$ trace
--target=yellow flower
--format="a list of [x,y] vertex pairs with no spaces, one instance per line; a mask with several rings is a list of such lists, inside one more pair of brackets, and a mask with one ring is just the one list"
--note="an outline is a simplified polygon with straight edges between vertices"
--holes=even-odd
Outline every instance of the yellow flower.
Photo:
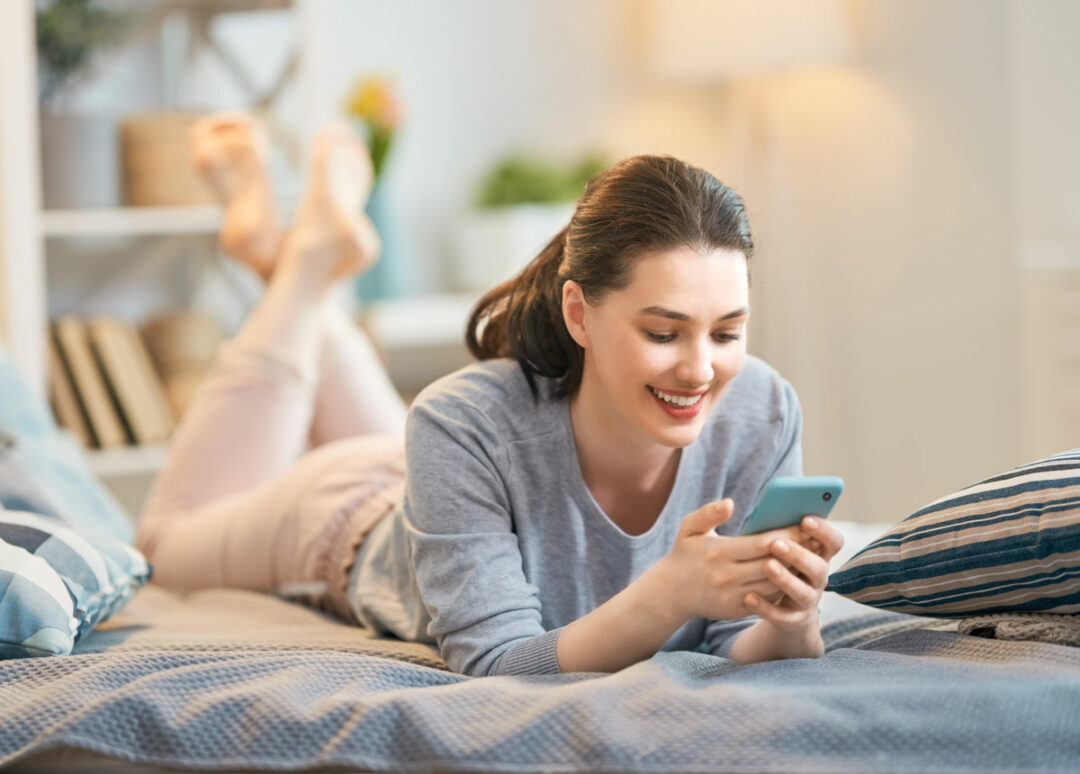
[[395,129],[400,119],[400,109],[389,78],[385,76],[377,75],[360,79],[349,94],[346,110],[349,115],[363,121],[373,128],[388,131]]

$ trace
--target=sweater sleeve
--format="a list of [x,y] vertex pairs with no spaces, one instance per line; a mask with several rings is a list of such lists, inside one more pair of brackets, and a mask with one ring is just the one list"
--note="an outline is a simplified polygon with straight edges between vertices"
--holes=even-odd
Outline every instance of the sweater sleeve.
[[[759,497],[767,483],[773,478],[779,476],[803,476],[801,444],[802,420],[801,407],[794,389],[788,382],[782,381],[780,391],[778,429],[772,440],[775,446],[772,466],[761,479],[757,488]],[[708,621],[705,630],[705,644],[710,654],[727,657],[731,647],[741,632],[759,620],[758,615],[737,619]]]
[[406,426],[407,481],[403,512],[413,569],[422,600],[431,620],[428,629],[450,669],[470,676],[559,673],[554,647],[560,630],[545,631],[542,625],[538,588],[526,578],[504,478],[508,462],[505,449],[491,420],[477,408],[445,401],[412,406]]

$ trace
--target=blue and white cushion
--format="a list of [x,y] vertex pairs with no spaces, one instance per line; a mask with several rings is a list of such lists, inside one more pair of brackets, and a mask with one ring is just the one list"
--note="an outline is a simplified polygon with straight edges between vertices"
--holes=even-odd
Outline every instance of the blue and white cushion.
[[931,617],[958,618],[1001,613],[1028,612],[1080,615],[1080,449],[1073,449],[997,475],[942,498],[912,514],[872,542],[831,575],[827,589],[872,607]]
[[134,589],[146,583],[151,575],[151,567],[139,551],[107,535],[69,529],[54,518],[21,511],[0,510],[0,627],[0,656],[62,655],[70,652],[75,643],[101,621],[109,617],[129,599]]
[[88,528],[130,543],[134,536],[134,523],[110,492],[92,475],[81,447],[70,433],[58,427],[44,401],[30,389],[5,351],[0,347],[0,495],[0,503],[8,508],[55,516],[74,529]]
[[0,541],[0,658],[16,658],[67,654],[72,650],[79,627],[79,621],[75,614],[75,600],[61,578],[46,561],[17,546]]

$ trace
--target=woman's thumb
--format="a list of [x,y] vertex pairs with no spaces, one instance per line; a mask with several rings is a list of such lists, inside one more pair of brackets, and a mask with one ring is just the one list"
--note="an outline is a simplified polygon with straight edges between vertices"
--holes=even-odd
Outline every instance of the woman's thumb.
[[732,498],[725,498],[718,501],[714,501],[706,504],[683,519],[681,531],[686,535],[704,534],[716,526],[722,524],[730,518],[733,512],[734,504]]

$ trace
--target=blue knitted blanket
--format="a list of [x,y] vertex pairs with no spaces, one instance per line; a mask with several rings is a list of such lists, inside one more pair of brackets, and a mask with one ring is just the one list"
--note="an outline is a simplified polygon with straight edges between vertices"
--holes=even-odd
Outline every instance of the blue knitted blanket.
[[381,771],[636,772],[1076,772],[1080,754],[1080,649],[1061,645],[984,639],[956,633],[946,624],[889,613],[871,613],[839,620],[824,629],[829,650],[822,659],[781,661],[745,666],[699,652],[664,653],[614,674],[469,678],[418,662],[337,650],[180,649],[104,650],[65,657],[0,662],[0,767],[55,747],[83,748],[132,762],[199,769],[260,768],[282,770],[338,765]]

